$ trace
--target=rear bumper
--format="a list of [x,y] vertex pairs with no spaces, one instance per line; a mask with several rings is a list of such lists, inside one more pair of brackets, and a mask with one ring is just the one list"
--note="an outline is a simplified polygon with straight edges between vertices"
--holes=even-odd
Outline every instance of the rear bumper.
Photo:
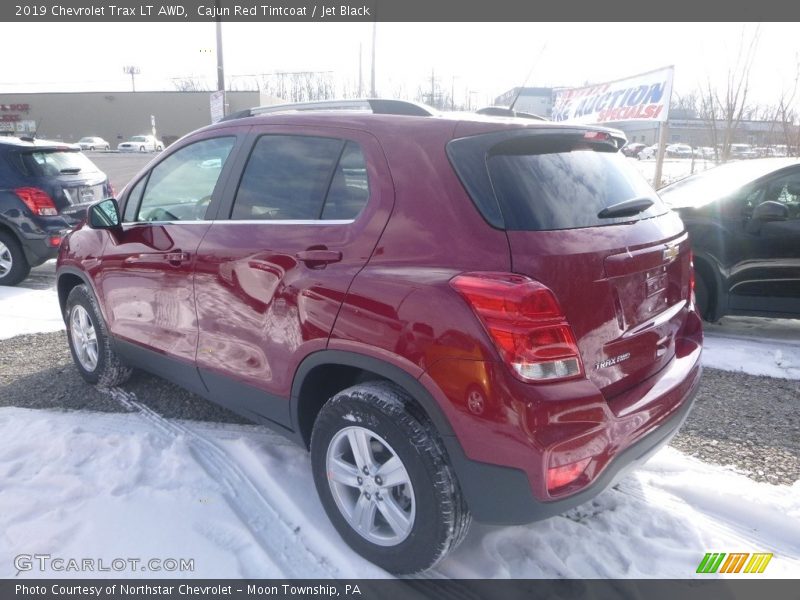
[[[473,516],[480,522],[509,525],[531,522],[559,514],[590,499],[606,489],[669,442],[677,432],[691,410],[699,386],[701,374],[699,339],[684,339],[675,357],[667,367],[619,397],[607,401],[599,392],[591,393],[582,385],[560,390],[555,386],[544,386],[544,398],[524,397],[526,385],[503,381],[509,389],[499,391],[497,395],[509,394],[495,406],[487,403],[480,416],[463,403],[460,411],[451,400],[447,413],[456,435],[443,439]],[[583,474],[571,484],[551,493],[545,486],[548,468],[569,464],[587,457],[592,459]],[[454,364],[447,369],[452,376]]]

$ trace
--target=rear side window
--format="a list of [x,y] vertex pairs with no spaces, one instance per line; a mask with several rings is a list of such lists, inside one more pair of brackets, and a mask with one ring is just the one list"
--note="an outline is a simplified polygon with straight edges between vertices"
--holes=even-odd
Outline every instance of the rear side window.
[[97,167],[84,155],[77,151],[40,151],[19,153],[14,163],[23,175],[30,176],[56,176],[68,174],[80,174],[98,172]]
[[[459,152],[450,152],[450,157],[476,205],[491,224],[510,230],[538,231],[583,228],[629,222],[665,213],[666,209],[654,191],[628,160],[609,144],[584,142],[580,133],[517,136],[482,148],[473,148],[471,162],[485,178],[485,182],[473,173],[468,177],[463,176],[464,169],[459,169]],[[622,202],[645,197],[653,202],[650,208],[632,216],[601,218],[597,215],[604,209]]]
[[350,220],[355,218],[366,204],[369,194],[365,159],[358,144],[338,139],[308,136],[264,135],[258,139],[246,166],[234,201],[231,218],[237,220]]

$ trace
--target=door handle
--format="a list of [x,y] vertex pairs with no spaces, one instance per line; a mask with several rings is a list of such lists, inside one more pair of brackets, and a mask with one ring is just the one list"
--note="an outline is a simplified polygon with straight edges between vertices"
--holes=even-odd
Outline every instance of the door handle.
[[338,262],[342,260],[342,253],[339,251],[324,249],[308,249],[308,250],[297,252],[295,256],[299,261],[306,263],[307,266],[311,268],[321,268],[328,264]]
[[177,266],[184,262],[188,261],[190,257],[189,253],[177,251],[176,252],[158,253],[146,253],[134,254],[125,258],[123,262],[126,264],[151,263],[160,263],[167,262],[173,266]]
[[172,252],[164,254],[164,260],[169,263],[176,266],[188,261],[190,257],[189,253],[183,252],[177,251],[179,252]]

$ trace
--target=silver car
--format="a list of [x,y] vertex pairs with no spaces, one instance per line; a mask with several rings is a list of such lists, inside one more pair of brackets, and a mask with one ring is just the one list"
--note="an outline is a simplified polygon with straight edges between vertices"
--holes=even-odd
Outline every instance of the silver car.
[[136,135],[138,136],[133,136],[128,140],[119,144],[117,149],[121,152],[158,152],[162,151],[164,146],[163,143],[152,135]]
[[92,151],[99,150],[110,150],[110,144],[101,137],[90,136],[81,138],[78,142],[81,150],[88,150]]

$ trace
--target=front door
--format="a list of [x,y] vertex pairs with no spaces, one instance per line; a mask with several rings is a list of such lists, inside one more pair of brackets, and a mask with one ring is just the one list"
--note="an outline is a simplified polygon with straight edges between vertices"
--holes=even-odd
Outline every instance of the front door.
[[[194,296],[193,274],[197,248],[211,225],[205,216],[215,198],[227,160],[235,144],[236,136],[222,136],[216,131],[217,137],[194,142],[171,153],[138,180],[124,199],[124,213],[122,233],[111,232],[96,277],[98,292],[103,296],[110,333],[137,356],[128,357],[139,362],[151,351],[185,364],[189,380],[180,374],[174,379],[190,388],[195,387],[192,375],[197,342],[197,324]],[[147,366],[157,372],[163,368],[169,370],[168,362],[156,357]]]
[[[745,215],[730,273],[729,285],[730,293],[729,304],[732,309],[745,312],[749,310],[795,315],[800,314],[800,169],[795,169],[759,182],[746,196]],[[782,218],[774,220],[761,220],[752,216],[756,208],[764,202],[779,203],[784,209]]]

